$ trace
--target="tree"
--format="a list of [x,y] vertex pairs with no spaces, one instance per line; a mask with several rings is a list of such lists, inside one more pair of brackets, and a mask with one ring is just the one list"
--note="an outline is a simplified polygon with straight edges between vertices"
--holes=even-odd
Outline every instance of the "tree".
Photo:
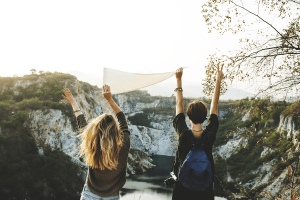
[[[214,54],[209,57],[209,62],[206,66],[206,72],[207,76],[204,85],[204,92],[209,95],[213,93],[214,79],[214,63],[221,62],[227,63],[225,74],[225,83],[223,85],[223,89],[234,80],[239,81],[251,81],[252,85],[257,80],[266,80],[268,85],[258,87],[257,94],[274,95],[279,93],[283,94],[292,95],[299,89],[300,85],[300,0],[212,0],[208,0],[202,7],[203,16],[210,32],[215,29],[222,34],[229,32],[233,34],[238,34],[249,31],[253,34],[247,38],[239,38],[239,42],[244,46],[234,52],[223,55]],[[280,23],[273,23],[274,19],[278,20]]]
[[37,70],[35,69],[34,69],[30,69],[30,70],[33,76],[34,73],[35,75]]
[[[224,54],[216,53],[208,57],[209,61],[206,67],[206,77],[204,85],[204,92],[210,96],[213,92],[215,68],[215,63],[226,63],[225,78],[225,83],[222,85],[224,93],[227,84],[231,84],[234,81],[249,81],[257,87],[257,94],[262,94],[266,96],[270,96],[278,94],[292,96],[296,94],[300,86],[300,0],[207,0],[203,6],[202,12],[209,32],[215,30],[222,34],[229,33],[236,34],[241,46],[239,49]],[[286,195],[285,191],[288,191],[289,196],[285,196],[284,199],[298,199],[299,195],[297,191],[300,185],[298,180],[300,180],[298,169],[299,169],[299,150],[291,151],[297,161],[286,162],[290,166],[288,172],[288,178],[287,182],[290,186],[282,186],[282,194]],[[259,80],[264,80],[268,85],[259,85],[255,83]],[[262,195],[273,198],[271,193]],[[251,35],[245,35],[251,32]]]

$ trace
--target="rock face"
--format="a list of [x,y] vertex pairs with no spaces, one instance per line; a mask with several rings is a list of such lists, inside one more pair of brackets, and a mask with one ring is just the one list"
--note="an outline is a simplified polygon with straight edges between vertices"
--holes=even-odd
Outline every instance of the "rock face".
[[248,143],[248,139],[243,137],[242,137],[241,133],[243,132],[244,128],[240,128],[242,129],[239,129],[235,132],[233,134],[233,139],[229,139],[227,143],[221,146],[216,147],[216,153],[224,159],[226,160],[228,158],[233,154],[237,153],[238,151],[241,147],[245,147]]
[[254,189],[265,184],[269,184],[268,183],[270,179],[272,174],[271,170],[275,163],[275,159],[274,159],[269,162],[265,163],[259,167],[259,168],[252,171],[248,174],[252,174],[254,175],[258,174],[260,175],[256,178],[252,180],[247,183],[246,182],[243,186],[244,189],[248,189],[249,188]]
[[299,141],[295,139],[297,139],[296,136],[298,133],[297,129],[296,131],[296,126],[291,116],[286,117],[282,115],[280,117],[280,121],[277,130],[280,133],[286,133],[286,137],[288,138],[292,138],[294,140],[294,144],[295,143]]
[[44,111],[39,110],[35,111],[31,111],[29,114],[29,120],[25,125],[30,127],[34,136],[37,146],[39,150],[40,154],[43,154],[43,150],[47,144],[52,149],[58,149],[62,151],[73,158],[74,162],[80,163],[79,158],[76,157],[80,143],[80,140],[77,138],[78,132],[74,132],[69,118],[63,115],[60,110],[49,109]]
[[245,121],[249,119],[251,112],[251,110],[248,110],[244,115],[242,119],[242,121]]
[[[280,172],[274,180],[274,172],[278,163],[278,159],[274,159],[263,163],[256,168],[249,172],[246,176],[255,177],[245,183],[240,182],[245,177],[237,177],[234,181],[228,172],[228,166],[226,166],[227,170],[227,175],[225,175],[224,180],[228,183],[233,182],[237,188],[241,188],[245,190],[249,190],[249,189],[254,191],[258,188],[263,188],[260,193],[259,199],[276,199],[280,194],[283,199],[290,198],[291,192],[289,175],[288,174],[288,168],[278,171]],[[248,139],[244,137],[242,133],[247,128],[240,128],[232,133],[232,139],[229,139],[225,144],[215,147],[214,158],[218,156],[225,160],[229,158],[234,154],[238,153],[240,147],[246,147],[248,143]],[[296,125],[291,116],[280,115],[280,121],[277,127],[272,127],[277,131],[286,138],[291,138],[293,142],[296,147],[295,151],[300,151],[299,142],[297,136],[299,132],[296,128]],[[271,148],[266,145],[260,153],[260,157],[262,158],[275,152],[276,148]],[[242,117],[239,119],[242,123],[249,119],[251,114],[250,110],[243,112]],[[281,162],[285,162],[293,157],[291,150],[290,148],[287,152],[286,150],[287,157],[281,158]],[[274,122],[274,119],[270,119],[263,125],[264,129],[270,128]],[[300,187],[297,183],[298,178],[294,177],[295,192],[296,190],[300,194]],[[259,134],[263,133],[263,128],[256,133],[250,131],[251,135]],[[296,161],[291,163],[292,166],[296,167]]]
[[[149,96],[146,98],[138,96],[132,96],[125,94],[112,96],[126,116],[131,134],[131,149],[134,149],[129,153],[128,168],[128,173],[133,174],[137,172],[143,171],[154,166],[149,156],[156,155],[161,155],[174,156],[177,148],[177,137],[172,124],[174,118],[173,111],[175,111],[175,98],[171,98],[153,97]],[[24,125],[30,128],[35,139],[40,154],[43,155],[43,149],[47,147],[54,149],[60,150],[71,157],[74,162],[84,166],[86,165],[77,157],[80,140],[76,137],[79,133],[73,119],[66,115],[60,109],[47,109],[43,110],[31,110],[28,115],[29,119]],[[77,80],[67,80],[64,86],[72,89],[74,98],[85,115],[88,122],[92,119],[104,113],[114,113],[104,98],[100,89],[95,89],[85,92],[83,83]],[[145,118],[150,122],[148,126],[140,126],[130,121],[130,118],[138,114],[144,113],[145,109],[149,109]],[[32,82],[28,80],[20,80],[15,83],[14,88],[21,87],[25,88],[33,84],[38,84],[40,88],[45,80],[42,77]],[[165,109],[166,113],[149,112],[152,109]],[[69,105],[63,98],[60,102]],[[208,121],[204,121],[203,127],[207,126]],[[227,113],[220,111],[221,117]],[[188,118],[186,118],[187,125],[190,125]],[[140,152],[144,152],[143,157]]]
[[[30,128],[38,148],[40,155],[44,155],[44,148],[49,148],[62,151],[71,157],[74,162],[84,167],[88,167],[79,158],[77,155],[81,141],[76,137],[79,133],[76,123],[72,123],[73,119],[66,115],[60,109],[47,109],[43,110],[29,110],[28,119],[23,125]],[[132,143],[130,154],[129,152],[127,175],[143,171],[154,166],[151,158],[146,155],[151,155],[151,152],[160,152],[164,153],[170,151],[168,150],[155,149],[151,144],[143,143],[143,148],[140,147],[136,141],[137,136],[145,141],[147,141],[142,137],[145,135],[150,135],[155,141],[154,137],[162,137],[165,133],[161,130],[151,129],[145,128],[145,131],[141,131],[135,126],[130,125],[131,132],[131,145]],[[64,87],[72,88],[75,93],[73,95],[78,105],[85,115],[85,117],[88,122],[92,119],[104,113],[114,113],[104,98],[100,89],[94,90],[90,90],[88,93],[84,91],[84,86],[77,80],[72,81],[67,80]],[[33,84],[38,84],[40,88],[45,80],[42,77],[34,81],[28,80],[20,80],[16,82],[13,88],[21,87],[25,88]],[[124,102],[121,107],[125,109],[125,113],[131,112],[130,104]],[[147,149],[154,149],[149,152],[149,154],[143,154],[140,150]],[[137,105],[135,111],[140,107],[144,105]],[[63,98],[61,102],[68,104]],[[155,102],[147,107],[155,106]]]

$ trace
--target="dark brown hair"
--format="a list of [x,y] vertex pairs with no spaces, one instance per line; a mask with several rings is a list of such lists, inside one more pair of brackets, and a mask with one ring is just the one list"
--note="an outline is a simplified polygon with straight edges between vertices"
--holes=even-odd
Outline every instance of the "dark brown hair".
[[187,110],[187,114],[190,120],[195,124],[201,124],[206,120],[207,112],[207,108],[204,102],[200,101],[194,101],[190,103],[189,104]]

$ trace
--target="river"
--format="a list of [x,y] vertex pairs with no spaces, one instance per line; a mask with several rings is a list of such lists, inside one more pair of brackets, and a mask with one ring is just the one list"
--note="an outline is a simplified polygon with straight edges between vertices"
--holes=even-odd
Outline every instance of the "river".
[[[164,184],[164,180],[170,177],[170,172],[172,164],[174,160],[174,156],[168,156],[156,155],[151,157],[153,160],[153,164],[157,166],[153,168],[144,173],[127,177],[126,183],[120,192],[120,199],[123,200],[172,200],[172,188],[166,188]],[[227,200],[224,198],[216,197],[215,200]]]

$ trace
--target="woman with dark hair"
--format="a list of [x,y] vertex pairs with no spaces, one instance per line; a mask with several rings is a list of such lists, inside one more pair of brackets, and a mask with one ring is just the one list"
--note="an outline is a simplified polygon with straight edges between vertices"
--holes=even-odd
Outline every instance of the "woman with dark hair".
[[206,131],[206,136],[205,141],[203,145],[203,149],[211,165],[212,177],[214,176],[214,165],[212,153],[212,148],[213,144],[216,139],[216,135],[218,128],[219,124],[218,119],[218,104],[220,92],[220,84],[223,77],[222,68],[223,70],[223,64],[219,71],[219,65],[217,65],[216,84],[213,99],[212,98],[209,120],[208,124],[204,130],[202,128],[202,123],[206,120],[207,112],[207,108],[204,102],[199,101],[195,101],[189,104],[187,110],[187,115],[189,120],[191,124],[191,129],[188,128],[185,119],[183,102],[182,77],[183,71],[181,67],[176,73],[177,84],[176,93],[176,116],[173,121],[173,125],[177,135],[178,141],[178,145],[174,163],[173,164],[173,172],[176,180],[173,189],[172,200],[181,200],[186,199],[191,200],[195,199],[200,200],[209,200],[214,199],[214,194],[213,181],[204,191],[199,191],[187,188],[180,184],[178,180],[178,176],[180,168],[184,161],[187,155],[193,148],[191,140],[190,141],[189,131],[191,131],[193,135],[196,147],[200,146],[202,138],[202,134]]
[[64,89],[64,95],[63,96],[73,108],[75,115],[77,119],[78,125],[82,132],[78,137],[82,139],[79,152],[79,156],[84,156],[84,160],[88,167],[88,172],[84,188],[81,196],[81,200],[120,200],[119,191],[124,185],[126,181],[126,171],[127,161],[130,145],[130,134],[124,113],[121,110],[113,100],[109,86],[105,85],[103,88],[103,94],[113,110],[119,122],[119,127],[113,116],[110,114],[105,113],[94,119],[88,124],[87,123],[83,114],[80,110],[69,89]]

